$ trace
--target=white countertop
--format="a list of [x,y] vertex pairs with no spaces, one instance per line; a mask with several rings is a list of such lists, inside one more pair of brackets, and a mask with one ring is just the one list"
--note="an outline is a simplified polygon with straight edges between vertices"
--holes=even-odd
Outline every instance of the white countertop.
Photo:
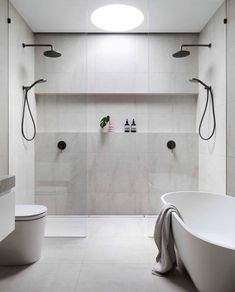
[[5,192],[9,191],[13,188],[15,187],[15,176],[9,176],[5,175],[7,176],[0,176],[0,196],[4,194]]

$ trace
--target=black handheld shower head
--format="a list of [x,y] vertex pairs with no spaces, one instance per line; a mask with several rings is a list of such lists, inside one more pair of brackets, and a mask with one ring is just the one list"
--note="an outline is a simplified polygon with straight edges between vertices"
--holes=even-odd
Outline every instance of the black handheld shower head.
[[29,90],[37,84],[47,82],[47,80],[42,78],[43,79],[40,79],[36,81],[32,84],[29,86],[23,86],[23,90],[29,91]]
[[[37,84],[46,82],[48,80],[44,79],[39,79],[29,86],[23,86],[24,99],[23,106],[23,110],[21,124],[21,129],[22,135],[25,140],[30,141],[34,140],[37,130],[36,131],[36,126],[32,111],[31,110],[31,109],[28,98],[28,94],[29,90]],[[31,137],[27,137],[24,127],[25,119],[26,106],[27,107],[29,115],[31,119],[33,127],[33,133]]]
[[[199,135],[202,140],[207,141],[211,139],[215,133],[216,127],[216,118],[215,111],[214,98],[212,88],[213,87],[209,86],[199,79],[197,78],[193,78],[188,81],[201,84],[205,89],[207,91],[207,95],[205,107],[202,117],[199,124]],[[211,100],[211,104],[213,121],[213,127],[211,131],[211,133],[206,136],[205,137],[202,133],[202,129],[203,121],[204,121],[207,110],[209,107],[209,100]]]
[[205,89],[210,89],[211,87],[206,84],[199,79],[195,78],[193,78],[188,81],[195,83],[199,83],[205,87]]

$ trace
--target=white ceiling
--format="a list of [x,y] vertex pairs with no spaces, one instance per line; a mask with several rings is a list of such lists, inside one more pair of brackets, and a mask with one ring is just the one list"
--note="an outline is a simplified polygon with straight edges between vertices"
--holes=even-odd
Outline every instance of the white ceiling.
[[29,0],[11,0],[11,2],[23,17],[34,32],[104,32],[94,27],[90,20],[90,14],[97,8],[107,4],[111,4],[115,3],[131,5],[143,11],[145,15],[145,20],[139,28],[132,31],[135,32],[158,32],[162,33],[177,32],[200,32],[211,17],[225,0]]

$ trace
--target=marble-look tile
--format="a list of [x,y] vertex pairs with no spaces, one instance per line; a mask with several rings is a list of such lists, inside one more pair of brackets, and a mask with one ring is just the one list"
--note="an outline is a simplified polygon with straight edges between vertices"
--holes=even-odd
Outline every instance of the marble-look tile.
[[117,192],[111,194],[110,214],[117,215],[124,215],[128,214],[131,215],[135,215],[135,207],[134,209],[135,203],[135,193],[132,192],[128,193],[117,193]]
[[128,155],[135,152],[137,147],[136,142],[136,137],[134,134],[128,133],[121,133],[117,135],[115,135],[115,134],[110,137],[109,143],[110,153],[121,154],[128,154]]
[[149,194],[150,188],[149,181],[148,183],[148,192],[136,192],[135,195],[135,209],[136,215],[143,214],[152,214],[150,206],[150,202],[149,198],[150,192]]
[[43,153],[47,152],[51,152],[51,153],[55,151],[56,143],[56,133],[50,133],[42,132],[44,133],[39,132],[38,134],[37,132],[35,147],[35,152],[38,153],[42,152]]
[[90,209],[92,207],[91,211],[93,211],[89,214],[100,215],[104,214],[108,215],[111,215],[111,203],[112,205],[111,197],[111,193],[107,192],[98,192],[97,190],[94,192],[89,194],[89,198],[93,199],[92,200],[92,204],[90,201],[89,205]]
[[[161,195],[167,191],[182,190],[196,190],[198,183],[198,142],[197,134],[173,133],[126,134],[70,133],[58,133],[52,134],[52,140],[47,132],[44,136],[41,132],[38,138],[44,140],[45,144],[41,141],[37,143],[36,152],[36,192],[37,202],[48,205],[50,214],[70,214],[74,215],[89,214],[154,214],[159,210],[158,203]],[[61,139],[67,141],[68,149],[61,153],[51,146],[49,141],[56,141]],[[177,148],[172,152],[165,146],[169,140],[174,140]],[[53,152],[45,152],[48,150]]]

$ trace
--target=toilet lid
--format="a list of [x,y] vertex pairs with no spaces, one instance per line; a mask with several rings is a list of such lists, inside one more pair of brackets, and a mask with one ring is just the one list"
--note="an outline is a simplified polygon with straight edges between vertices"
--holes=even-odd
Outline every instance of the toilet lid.
[[47,207],[40,205],[16,205],[15,208],[15,216],[16,220],[31,220],[40,218],[46,215],[47,211]]

